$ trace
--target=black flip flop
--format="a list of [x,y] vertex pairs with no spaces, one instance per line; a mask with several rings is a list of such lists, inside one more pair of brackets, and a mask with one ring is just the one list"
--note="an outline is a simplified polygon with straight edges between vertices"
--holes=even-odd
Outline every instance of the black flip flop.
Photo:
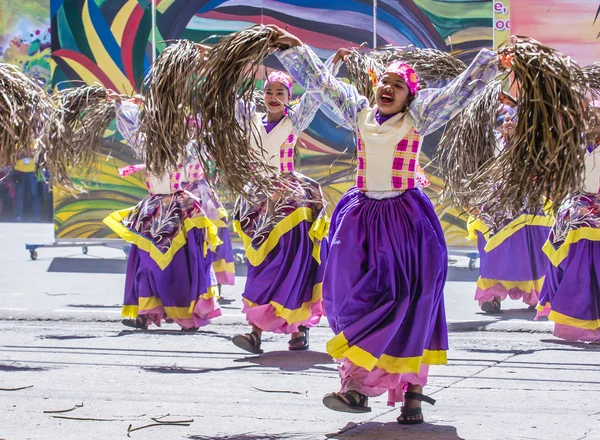
[[[342,393],[331,393],[324,396],[323,403],[329,409],[340,412],[353,413],[364,413],[371,412],[371,409],[368,405],[368,397],[355,391]],[[339,395],[344,396],[349,402],[348,404],[340,398]],[[353,393],[358,394],[360,400],[357,400]]]
[[481,310],[488,314],[498,314],[502,313],[501,308],[501,303],[499,299],[495,298],[492,301],[486,302],[481,306]]
[[[397,418],[397,422],[402,425],[415,425],[424,423],[424,419],[422,416],[422,408],[410,408],[402,407],[400,416]],[[425,402],[434,405],[436,400],[432,398],[419,393],[410,392],[406,392],[404,395],[405,400],[417,400],[421,402]],[[413,417],[421,415],[420,419],[413,420],[409,420],[408,417]]]
[[[309,349],[309,328],[303,326],[299,326],[299,331],[303,332],[303,336],[291,339],[288,343],[288,351],[301,351]],[[301,343],[303,344],[295,347],[293,345],[296,343]]]
[[262,354],[264,351],[260,348],[261,344],[261,340],[256,332],[252,331],[251,333],[235,335],[232,339],[232,342],[238,347],[248,352],[255,354]]
[[121,321],[123,325],[134,328],[146,330],[147,328],[147,320],[146,316],[142,315],[139,315],[135,320],[133,319],[124,319]]

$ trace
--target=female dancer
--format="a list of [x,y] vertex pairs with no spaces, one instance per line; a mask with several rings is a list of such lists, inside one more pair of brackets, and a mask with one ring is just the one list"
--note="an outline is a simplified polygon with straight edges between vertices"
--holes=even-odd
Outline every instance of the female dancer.
[[370,109],[368,99],[358,94],[356,88],[335,79],[308,46],[289,33],[276,28],[280,36],[278,43],[292,46],[291,50],[279,53],[278,58],[292,75],[313,97],[334,108],[358,134],[358,171],[356,185],[344,195],[335,209],[331,223],[329,253],[324,272],[323,289],[327,316],[336,336],[327,343],[327,352],[340,361],[341,391],[324,396],[323,403],[330,409],[349,412],[369,412],[368,397],[389,392],[388,404],[405,400],[398,422],[402,424],[422,423],[421,401],[435,402],[422,394],[422,387],[426,384],[428,365],[446,363],[447,337],[443,293],[447,270],[447,251],[441,226],[431,203],[416,183],[416,172],[422,137],[444,125],[498,74],[498,69],[491,61],[494,54],[486,50],[481,51],[466,71],[442,89],[419,90],[419,79],[411,66],[398,62],[390,64],[379,80],[376,90],[376,106]]
[[[480,256],[480,270],[475,297],[484,312],[492,314],[501,313],[501,302],[508,296],[514,300],[521,300],[533,309],[537,305],[539,293],[541,291],[547,266],[547,260],[542,249],[554,221],[553,217],[542,212],[531,214],[523,212],[511,217],[513,220],[497,222],[483,211],[478,213],[477,218],[470,218],[468,223],[469,239],[476,239]],[[509,135],[514,128],[513,116],[505,115],[498,132],[499,151],[504,149]]]
[[[596,124],[594,131],[596,138],[595,143],[587,147],[584,184],[581,192],[560,208],[548,239],[543,249],[549,260],[545,282],[542,289],[538,307],[538,317],[545,316],[555,322],[554,335],[564,339],[600,343],[600,260],[598,256],[600,246],[600,124]],[[600,120],[600,102],[595,101],[595,117]]]
[[[132,246],[128,258],[123,311],[123,325],[146,329],[152,322],[159,327],[163,319],[169,322],[176,322],[186,331],[193,331],[209,323],[211,319],[222,315],[217,301],[218,295],[217,284],[212,267],[213,253],[219,241],[217,228],[206,211],[211,207],[203,202],[202,191],[208,190],[199,183],[201,176],[197,162],[191,155],[186,162],[182,162],[177,169],[163,176],[147,174],[147,183],[149,195],[134,207],[112,213],[103,222]],[[113,92],[109,96],[115,100],[118,130],[134,149],[143,149],[143,139],[138,130],[141,98],[121,103],[118,95]],[[119,170],[122,177],[145,168],[143,164]],[[213,206],[213,218],[218,218],[218,206]]]
[[240,102],[238,116],[239,122],[254,124],[254,129],[260,140],[251,135],[252,148],[263,149],[265,159],[279,171],[273,185],[282,192],[271,195],[257,193],[252,187],[247,187],[248,197],[238,198],[234,213],[234,227],[243,240],[248,267],[248,276],[243,296],[243,312],[252,328],[250,333],[235,335],[232,342],[249,353],[262,354],[261,339],[263,331],[291,334],[288,350],[305,350],[309,348],[308,329],[317,324],[323,314],[321,284],[317,278],[320,258],[320,243],[327,233],[328,223],[325,213],[326,204],[319,184],[294,170],[294,148],[299,135],[311,122],[319,105],[311,100],[308,94],[303,95],[298,104],[290,105],[292,94],[292,78],[283,72],[275,71],[269,74],[264,87],[265,114],[259,113]]

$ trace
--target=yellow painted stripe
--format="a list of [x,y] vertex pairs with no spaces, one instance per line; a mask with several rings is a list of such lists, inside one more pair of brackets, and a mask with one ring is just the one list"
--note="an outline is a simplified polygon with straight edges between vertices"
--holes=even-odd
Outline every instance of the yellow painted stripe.
[[131,84],[124,74],[118,67],[106,50],[101,40],[97,34],[93,25],[89,12],[89,0],[85,0],[81,16],[88,42],[97,63],[107,75],[118,89],[117,91],[123,93],[129,93],[133,90]]
[[65,61],[76,73],[86,84],[103,84],[100,80],[86,68],[79,63],[71,59],[63,57],[58,57]]
[[120,46],[121,46],[123,37],[128,20],[136,6],[138,5],[138,0],[130,0],[126,2],[116,15],[111,25],[111,31]]

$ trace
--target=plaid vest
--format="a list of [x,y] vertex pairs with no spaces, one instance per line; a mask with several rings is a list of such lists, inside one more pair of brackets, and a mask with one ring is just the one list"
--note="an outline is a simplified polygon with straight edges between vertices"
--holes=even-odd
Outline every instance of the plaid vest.
[[419,155],[422,143],[422,137],[414,128],[410,115],[397,114],[380,126],[375,119],[376,109],[365,109],[359,115],[357,142],[358,169],[356,184],[358,189],[362,191],[403,191],[421,186],[418,181]]

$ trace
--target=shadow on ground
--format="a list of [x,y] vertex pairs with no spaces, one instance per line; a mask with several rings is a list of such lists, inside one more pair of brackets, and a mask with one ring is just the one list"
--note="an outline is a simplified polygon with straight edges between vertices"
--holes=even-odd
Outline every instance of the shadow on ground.
[[275,440],[298,439],[304,439],[307,437],[303,434],[286,433],[278,434],[264,434],[244,433],[246,434],[222,435],[223,436],[215,435],[207,436],[199,435],[195,435],[187,437],[187,439],[192,440]]
[[402,426],[395,422],[382,423],[374,422],[368,422],[349,429],[343,429],[341,434],[327,434],[327,438],[333,440],[344,440],[348,439],[365,440],[373,439],[380,440],[402,440],[406,439],[417,440],[464,440],[458,436],[456,427],[448,425],[441,425],[425,423],[421,425],[411,426]]

